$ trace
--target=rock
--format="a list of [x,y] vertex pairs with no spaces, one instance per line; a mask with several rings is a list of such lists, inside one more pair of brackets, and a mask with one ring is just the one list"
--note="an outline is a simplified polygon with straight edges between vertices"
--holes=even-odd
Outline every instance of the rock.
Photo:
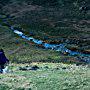
[[62,69],[66,69],[66,67],[62,67]]
[[19,71],[20,70],[26,71],[28,69],[25,67],[19,67]]
[[19,70],[24,70],[22,71],[31,70],[36,70],[40,68],[36,65],[32,66],[31,68],[31,66],[19,67]]
[[57,70],[59,70],[59,67],[56,67],[58,68],[54,68]]
[[46,66],[44,68],[48,69],[50,67]]
[[36,70],[40,68],[36,65],[34,66],[33,67],[32,65],[31,70]]

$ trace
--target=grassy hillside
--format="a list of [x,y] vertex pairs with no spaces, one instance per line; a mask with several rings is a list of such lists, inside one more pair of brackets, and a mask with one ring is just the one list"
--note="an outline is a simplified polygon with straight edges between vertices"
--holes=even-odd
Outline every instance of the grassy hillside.
[[[33,33],[33,37],[37,39],[40,39],[46,42],[51,43],[68,43],[67,47],[73,49],[77,49],[81,51],[86,50],[90,52],[90,13],[89,0],[38,0],[0,0],[0,48],[4,49],[6,57],[10,60],[9,68],[9,72],[5,74],[0,74],[0,90],[90,90],[90,69],[89,64],[85,66],[85,63],[81,62],[79,62],[77,57],[75,56],[71,56],[62,54],[61,52],[57,52],[53,50],[47,49],[44,48],[24,39],[23,39],[17,35],[11,30],[6,26],[11,25],[19,29],[23,32],[28,36],[30,36],[32,32]],[[25,68],[29,66],[33,66],[36,65],[40,68],[37,70],[27,70],[25,71],[19,69],[21,68]],[[8,25],[6,23],[7,21]]]
[[[85,0],[85,4],[82,0],[81,3],[79,0],[77,1],[66,0],[62,1],[63,0],[56,0],[58,1],[53,0],[46,2],[43,0],[42,0],[40,5],[39,2],[41,1],[31,0],[26,0],[21,2],[21,0],[17,1],[11,0],[6,5],[7,0],[3,1],[1,1],[2,8],[0,10],[1,10],[0,13],[4,13],[3,18],[6,18],[7,16],[7,23],[17,28],[20,27],[22,31],[23,32],[29,36],[32,31],[34,34],[34,36],[32,37],[43,40],[46,42],[51,43],[57,42],[55,43],[68,43],[68,48],[76,48],[80,50],[80,51],[85,50],[89,51],[90,53],[90,34],[89,30],[90,28],[89,24],[90,24],[89,16],[90,12],[89,8],[89,4],[88,0]],[[34,57],[36,62],[37,61],[44,61],[42,60],[48,61],[53,59],[54,63],[57,60],[62,60],[62,57],[69,58],[74,58],[70,56],[64,56],[57,52],[50,50],[46,50],[36,47],[36,45],[32,43],[22,39],[16,35],[14,35],[12,31],[11,31],[6,27],[0,29],[0,36],[2,41],[0,43],[1,44],[0,47],[5,49],[7,56],[13,61],[17,60],[19,62],[20,62],[19,60],[26,61],[24,62],[33,61]],[[0,23],[1,23],[4,25],[2,26],[6,26],[4,22],[2,20],[4,19],[0,19]],[[87,7],[87,9],[81,10],[79,9],[82,7]],[[10,54],[12,55],[8,55],[8,52],[12,53]],[[8,18],[10,15],[13,18]],[[28,54],[26,53],[28,50]],[[45,2],[45,4],[42,3]],[[21,49],[21,53],[20,51]]]
[[21,66],[22,67],[28,66],[24,64],[18,64],[20,65],[14,64],[10,65],[9,68],[12,68],[12,73],[8,73],[4,75],[0,74],[0,90],[11,90],[9,89],[14,90],[43,90],[41,89],[46,90],[89,90],[90,88],[90,69],[86,66],[67,65],[66,64],[58,63],[54,64],[56,63],[31,63],[33,64],[29,64],[29,66],[36,65],[40,68],[36,71],[31,70],[29,71],[22,71],[17,69]]
[[[8,22],[14,26],[23,28],[22,30],[23,32],[28,34],[29,36],[30,32],[33,32],[35,34],[35,38],[41,39],[46,41],[49,42],[56,41],[60,43],[61,42],[67,42],[67,41],[71,42],[75,40],[77,42],[71,43],[75,45],[75,47],[79,47],[81,49],[90,50],[90,12],[89,1],[87,0],[82,1],[80,0],[49,0],[47,3],[47,0],[23,0],[21,3],[21,0],[16,1],[18,0],[13,1],[11,2],[2,6],[2,8],[1,12],[7,14],[8,14],[12,17],[13,17],[12,19],[8,21]],[[61,38],[64,38],[64,40],[61,40]],[[79,40],[79,44],[78,42]]]
[[0,44],[0,48],[3,48],[4,49],[6,54],[8,58],[14,62],[23,62],[21,63],[25,62],[40,61],[43,59],[44,60],[46,60],[51,57],[55,55],[59,56],[59,53],[55,52],[51,50],[45,50],[41,48],[37,48],[39,47],[34,44],[23,39],[22,39],[16,35],[10,30],[6,27],[2,27],[4,28],[0,28],[0,40],[1,40]]
[[0,28],[0,48],[3,48],[7,57],[11,62],[18,63],[24,63],[39,62],[60,62],[69,63],[74,62],[78,63],[77,58],[72,56],[68,56],[64,55],[59,52],[52,50],[42,49],[44,48],[40,47],[33,43],[24,39],[23,39],[15,34],[12,32],[14,31],[12,31],[5,26],[1,27]]

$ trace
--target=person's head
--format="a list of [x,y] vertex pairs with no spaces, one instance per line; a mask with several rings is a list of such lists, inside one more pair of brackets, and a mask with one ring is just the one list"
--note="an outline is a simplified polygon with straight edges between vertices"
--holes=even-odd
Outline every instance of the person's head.
[[3,52],[4,54],[4,50],[2,49],[0,49],[0,52]]

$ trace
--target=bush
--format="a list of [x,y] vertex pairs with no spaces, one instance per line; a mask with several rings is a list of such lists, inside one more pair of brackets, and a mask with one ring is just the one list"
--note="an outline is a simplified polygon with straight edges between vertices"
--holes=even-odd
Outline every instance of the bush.
[[7,85],[3,84],[0,84],[0,90],[10,90],[10,89]]

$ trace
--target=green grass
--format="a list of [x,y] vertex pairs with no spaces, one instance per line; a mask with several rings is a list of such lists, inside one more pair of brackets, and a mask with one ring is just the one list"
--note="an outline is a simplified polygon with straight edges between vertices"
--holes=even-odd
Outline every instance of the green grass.
[[[34,63],[30,64],[13,64],[9,66],[9,68],[11,67],[13,72],[2,75],[1,73],[0,78],[0,86],[0,90],[10,90],[8,89],[15,90],[43,90],[41,89],[46,90],[89,90],[90,88],[90,78],[89,73],[90,75],[90,69],[86,66],[82,66],[70,65],[59,63]],[[36,65],[40,67],[38,68],[41,68],[36,71],[31,71],[33,70],[27,71],[22,71],[18,70],[18,67],[22,66],[23,67],[28,65]],[[49,68],[44,68],[47,66]],[[5,88],[3,89],[1,89],[1,88]],[[67,69],[62,69],[65,68]]]
[[[61,55],[60,57],[60,53],[52,50],[49,50],[43,49],[34,44],[29,42],[29,41],[23,39],[15,34],[10,30],[6,27],[2,27],[4,28],[0,28],[0,41],[1,39],[0,44],[0,48],[3,48],[7,57],[11,62],[20,63],[25,63],[36,62],[40,62],[38,61],[43,62],[60,62],[62,58],[63,60],[64,58],[65,57]],[[66,56],[67,58],[69,57],[67,56]],[[17,43],[18,40],[18,45]]]
[[[0,90],[90,90],[90,67],[83,65],[85,66],[79,65],[81,66],[76,66],[75,63],[77,63],[79,62],[76,62],[76,58],[74,57],[62,55],[60,52],[55,52],[57,51],[43,49],[39,47],[35,44],[21,38],[15,34],[7,27],[6,27],[4,23],[2,23],[2,19],[0,19],[0,23],[1,23],[5,26],[1,27],[0,28],[0,48],[3,48],[5,52],[5,54],[10,61],[11,65],[10,63],[9,68],[10,72],[6,74],[0,74]],[[50,37],[54,36],[54,38],[52,40],[59,38],[65,37],[66,38],[71,37],[71,38],[75,37],[80,39],[84,36],[90,35],[89,34],[87,30],[89,27],[88,23],[84,25],[82,24],[80,25],[79,23],[84,19],[83,16],[81,18],[81,14],[76,14],[80,12],[77,11],[76,13],[75,11],[63,8],[58,11],[60,9],[55,8],[51,8],[51,9],[47,7],[42,7],[45,8],[40,11],[35,10],[31,12],[32,11],[25,10],[25,13],[22,10],[22,13],[20,8],[20,14],[17,14],[12,20],[8,20],[8,22],[12,25],[16,26],[20,26],[23,28],[24,34],[25,32],[28,36],[31,31],[35,33],[35,38],[42,39],[43,41],[44,36]],[[26,66],[27,65],[31,65],[29,66],[36,65],[40,67],[40,69],[36,71],[21,71],[17,69],[21,66],[22,67]],[[4,18],[7,16],[3,15],[2,17]],[[74,27],[75,25],[79,27],[76,28]],[[47,20],[45,21],[41,21],[45,19]],[[49,62],[47,63],[41,63],[43,62]],[[72,6],[68,7],[71,9]],[[36,63],[31,63],[33,62],[38,62]],[[24,15],[24,18],[21,16]],[[89,15],[86,17],[89,18]],[[74,63],[74,64],[71,64],[71,62]],[[85,31],[81,31],[84,30],[85,28]],[[23,4],[22,7],[23,9]],[[49,41],[51,38],[48,40]],[[19,64],[14,64],[17,63]],[[25,64],[20,64],[23,63]],[[44,68],[47,67],[49,68]],[[30,21],[30,25],[29,23]]]
[[3,48],[5,52],[5,54],[10,61],[16,63],[24,63],[39,62],[62,62],[67,63],[76,62],[76,59],[75,61],[74,57],[69,56],[65,56],[64,54],[64,56],[59,52],[52,50],[43,49],[43,48],[37,46],[36,44],[32,43],[31,42],[24,39],[23,39],[17,35],[12,32],[14,31],[12,31],[6,27],[0,27],[0,48]]

